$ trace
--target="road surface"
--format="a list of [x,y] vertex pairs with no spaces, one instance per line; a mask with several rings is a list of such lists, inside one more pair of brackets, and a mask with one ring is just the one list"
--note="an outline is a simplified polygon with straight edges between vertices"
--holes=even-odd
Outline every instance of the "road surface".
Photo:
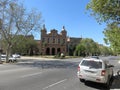
[[[28,60],[14,64],[1,64],[0,67],[0,90],[108,90],[110,89],[105,89],[105,87],[101,84],[91,82],[81,83],[77,77],[76,72],[77,74],[77,67],[80,60],[78,57],[77,59],[73,59],[51,60]],[[113,80],[112,81],[110,90],[120,90],[120,77],[115,75]],[[115,66],[114,70],[116,71],[119,67],[118,60],[112,60],[116,58],[108,58],[107,56],[107,59],[111,59],[110,62],[115,65]]]

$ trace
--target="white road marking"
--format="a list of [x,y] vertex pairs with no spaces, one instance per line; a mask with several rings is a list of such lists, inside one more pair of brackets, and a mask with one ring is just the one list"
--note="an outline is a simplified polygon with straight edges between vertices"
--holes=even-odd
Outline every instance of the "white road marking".
[[35,73],[26,75],[21,76],[21,78],[23,78],[33,76],[41,74],[43,72],[37,72],[39,73]]
[[61,83],[65,82],[67,79],[66,79],[59,81],[46,87],[42,89],[44,90],[54,86]]

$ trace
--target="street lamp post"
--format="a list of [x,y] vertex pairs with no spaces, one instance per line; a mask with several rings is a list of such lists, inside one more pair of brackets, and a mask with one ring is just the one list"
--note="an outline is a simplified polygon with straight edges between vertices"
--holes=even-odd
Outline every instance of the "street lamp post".
[[67,44],[68,52],[68,57],[69,55],[69,48],[70,38],[68,36],[67,40]]

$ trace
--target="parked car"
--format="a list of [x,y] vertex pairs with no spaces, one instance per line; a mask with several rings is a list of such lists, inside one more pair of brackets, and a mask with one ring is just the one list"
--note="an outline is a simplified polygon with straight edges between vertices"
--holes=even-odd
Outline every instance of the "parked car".
[[[12,57],[8,57],[8,62],[16,62],[18,60],[16,58]],[[1,55],[1,60],[2,62],[6,62],[6,55]]]
[[114,66],[107,63],[109,62],[105,61],[104,61],[100,59],[92,58],[87,58],[89,59],[84,59],[80,62],[78,66],[78,70],[77,75],[81,82],[86,81],[90,81],[94,82],[101,83],[108,87],[110,82],[110,80],[113,76],[113,68]]
[[17,58],[19,58],[22,57],[18,54],[13,54],[12,57]]

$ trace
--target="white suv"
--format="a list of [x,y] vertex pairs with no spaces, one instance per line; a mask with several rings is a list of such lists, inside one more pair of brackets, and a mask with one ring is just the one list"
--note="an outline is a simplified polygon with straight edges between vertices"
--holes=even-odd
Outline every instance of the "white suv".
[[99,83],[103,83],[104,84],[108,87],[110,82],[111,77],[112,79],[113,73],[113,67],[112,69],[113,65],[109,65],[107,61],[104,61],[100,59],[90,58],[88,59],[84,59],[80,62],[78,66],[78,70],[77,75],[80,80],[80,81],[84,82],[82,81],[91,81]]

